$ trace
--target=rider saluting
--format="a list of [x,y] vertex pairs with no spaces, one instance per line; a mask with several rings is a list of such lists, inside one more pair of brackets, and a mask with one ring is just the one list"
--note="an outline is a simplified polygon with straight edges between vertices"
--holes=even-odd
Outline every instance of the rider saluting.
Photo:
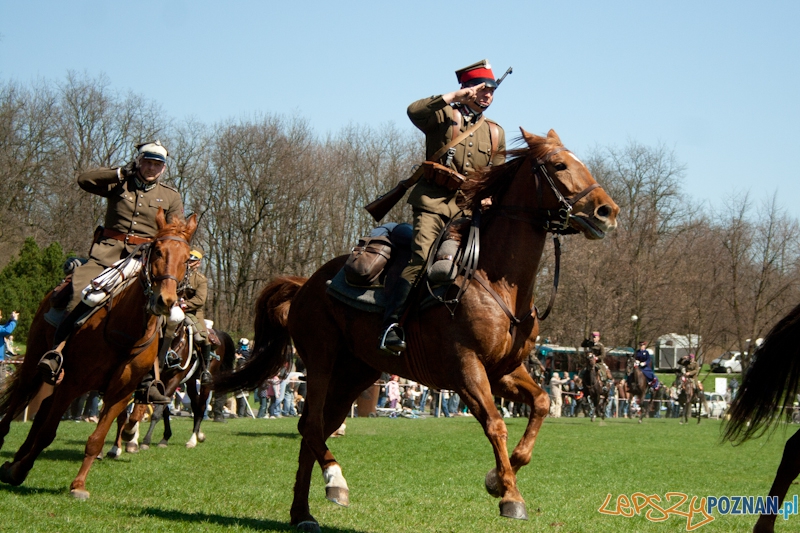
[[[411,289],[422,270],[432,245],[449,220],[461,211],[457,204],[458,189],[447,186],[445,177],[433,173],[417,182],[407,202],[413,207],[413,228],[412,257],[402,273],[386,305],[379,348],[389,354],[397,355],[407,349],[399,323],[401,309]],[[488,61],[484,60],[455,72],[461,86],[459,90],[419,100],[409,106],[407,112],[411,122],[426,135],[426,160],[431,158],[481,119],[485,110],[491,105],[497,83]],[[505,137],[503,129],[495,123],[487,120],[434,161],[466,177],[475,169],[504,163]]]
[[159,208],[163,208],[167,221],[176,218],[184,220],[182,199],[177,190],[159,181],[166,168],[167,149],[158,141],[137,145],[135,158],[124,167],[100,168],[83,173],[76,180],[82,190],[108,199],[104,225],[96,230],[88,261],[73,271],[68,304],[61,308],[53,308],[45,315],[45,319],[57,328],[54,339],[54,348],[43,355],[39,363],[39,370],[45,382],[52,384],[56,382],[63,364],[62,351],[78,319],[86,313],[91,307],[81,300],[82,291],[92,280],[117,261],[129,256],[137,246],[152,241],[157,232],[156,216]]

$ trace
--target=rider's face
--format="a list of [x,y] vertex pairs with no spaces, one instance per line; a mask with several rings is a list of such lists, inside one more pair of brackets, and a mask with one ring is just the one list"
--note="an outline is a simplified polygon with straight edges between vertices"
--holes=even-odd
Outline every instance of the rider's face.
[[149,159],[142,159],[139,163],[139,170],[140,174],[145,181],[150,182],[157,180],[163,173],[166,167],[165,163],[157,160]]

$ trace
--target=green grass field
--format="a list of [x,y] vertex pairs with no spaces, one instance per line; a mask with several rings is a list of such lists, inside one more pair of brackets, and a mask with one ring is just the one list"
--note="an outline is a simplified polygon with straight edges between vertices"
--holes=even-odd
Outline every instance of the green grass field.
[[[325,500],[321,473],[315,474],[311,490],[311,509],[324,531],[363,532],[663,532],[686,531],[686,518],[675,515],[658,524],[643,517],[608,516],[598,511],[609,493],[614,503],[619,495],[681,493],[691,496],[766,495],[786,441],[795,428],[781,428],[770,440],[763,439],[738,447],[718,444],[720,422],[712,420],[681,426],[673,419],[651,419],[640,425],[628,419],[592,423],[586,419],[546,419],[531,464],[521,470],[518,484],[528,504],[529,521],[515,521],[499,518],[497,502],[483,490],[483,477],[494,464],[492,451],[479,425],[470,416],[445,419],[347,419],[347,436],[328,441],[341,463],[351,491],[351,508],[340,508]],[[299,441],[295,419],[258,420],[237,418],[225,424],[205,423],[207,441],[191,451],[183,448],[191,430],[187,416],[174,421],[171,447],[123,455],[121,459],[96,462],[87,480],[92,499],[82,503],[71,498],[67,489],[78,470],[86,439],[94,425],[63,421],[54,444],[42,454],[22,487],[0,486],[0,531],[30,532],[137,531],[292,531],[288,523]],[[714,516],[714,520],[695,531],[710,532],[751,531],[754,516]],[[27,435],[30,423],[14,423],[0,456],[0,461],[8,461]],[[513,443],[523,432],[524,419],[506,419]],[[779,520],[779,531],[800,531],[800,516]]]

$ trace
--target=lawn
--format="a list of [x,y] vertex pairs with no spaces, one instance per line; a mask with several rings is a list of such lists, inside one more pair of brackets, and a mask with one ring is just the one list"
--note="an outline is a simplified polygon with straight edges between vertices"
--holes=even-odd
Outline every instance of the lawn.
[[[586,419],[546,419],[530,465],[520,471],[518,484],[527,502],[530,521],[500,519],[497,504],[483,489],[483,476],[494,464],[492,451],[478,424],[470,416],[445,419],[347,419],[347,436],[328,441],[342,465],[351,490],[351,508],[341,508],[325,501],[322,476],[316,473],[311,488],[311,509],[325,531],[364,532],[644,532],[686,531],[686,517],[672,516],[660,523],[647,521],[644,508],[637,517],[614,516],[598,512],[608,495],[612,497],[607,509],[615,510],[619,495],[681,493],[693,497],[767,494],[785,442],[795,428],[783,428],[771,437],[736,447],[719,444],[720,421],[705,420],[700,424],[680,425],[673,419],[651,419],[640,425],[628,419],[592,423]],[[44,452],[22,487],[0,486],[0,531],[91,531],[291,531],[288,521],[299,441],[295,419],[258,420],[237,418],[224,424],[206,423],[207,441],[191,451],[184,448],[191,426],[187,417],[175,420],[173,441],[168,448],[123,455],[121,459],[96,462],[87,481],[92,498],[82,503],[69,497],[68,487],[79,467],[85,441],[94,426],[86,423],[62,422],[56,442]],[[696,530],[704,532],[750,531],[755,517],[714,514],[714,520]],[[30,423],[14,423],[0,458],[8,461],[27,434]],[[516,441],[524,429],[525,420],[507,419],[511,440]],[[800,516],[779,520],[779,531],[800,531]],[[789,495],[799,492],[795,484]]]

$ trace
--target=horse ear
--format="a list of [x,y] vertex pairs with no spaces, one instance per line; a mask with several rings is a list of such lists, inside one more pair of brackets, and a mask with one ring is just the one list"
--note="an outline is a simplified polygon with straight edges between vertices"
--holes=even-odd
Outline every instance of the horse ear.
[[563,145],[559,137],[555,131],[556,130],[550,129],[547,135],[548,138],[553,140],[556,141],[559,145]]
[[189,218],[186,223],[186,229],[185,231],[187,239],[190,241],[194,234],[197,228],[197,213],[193,213]]
[[159,207],[156,217],[156,221],[158,230],[162,229],[167,224],[166,219],[165,213],[163,208]]
[[529,146],[529,147],[533,147],[541,137],[534,134],[528,132],[521,127],[520,128],[522,137]]

